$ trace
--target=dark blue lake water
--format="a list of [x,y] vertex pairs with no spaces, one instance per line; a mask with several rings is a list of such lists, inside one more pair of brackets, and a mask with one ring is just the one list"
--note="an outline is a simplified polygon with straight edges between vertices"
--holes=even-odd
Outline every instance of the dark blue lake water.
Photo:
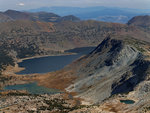
[[[83,48],[78,48],[66,51],[66,52],[70,52],[77,53],[76,55],[72,55],[58,56],[50,56],[46,57],[36,58],[25,60],[18,65],[21,67],[25,67],[25,70],[22,71],[17,74],[27,74],[40,73],[44,73],[54,71],[61,69],[65,66],[69,64],[73,61],[77,59],[83,55],[85,55],[92,51],[95,47],[85,47]],[[32,94],[52,94],[59,93],[60,91],[56,89],[47,88],[40,86],[38,86],[35,82],[33,83],[21,84],[6,86],[5,85],[4,90],[25,90]]]
[[78,54],[74,55],[69,55],[55,56],[51,56],[36,58],[26,60],[22,61],[24,62],[18,63],[19,67],[25,67],[25,70],[22,71],[17,73],[18,74],[28,74],[41,73],[45,73],[54,71],[62,69],[64,67],[69,64],[83,55],[85,55],[92,51],[95,47],[85,47],[81,48],[77,48],[65,51],[68,52],[73,52]]
[[136,102],[132,100],[120,100],[121,103],[130,104],[134,104]]

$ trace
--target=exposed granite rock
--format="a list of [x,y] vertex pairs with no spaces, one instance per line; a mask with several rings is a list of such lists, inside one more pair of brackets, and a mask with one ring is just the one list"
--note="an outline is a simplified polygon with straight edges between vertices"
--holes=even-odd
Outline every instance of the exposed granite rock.
[[139,83],[145,80],[148,73],[149,73],[148,68],[149,70],[150,63],[149,61],[145,61],[143,55],[134,47],[130,45],[125,44],[124,41],[120,40],[113,39],[109,37],[107,37],[95,50],[88,55],[78,60],[73,66],[78,65],[78,67],[76,70],[76,76],[80,75],[78,79],[71,85],[67,88],[65,89],[70,92],[75,92],[79,93],[77,97],[80,97],[93,103],[101,102],[105,99],[115,94],[124,93],[126,93],[133,90]]

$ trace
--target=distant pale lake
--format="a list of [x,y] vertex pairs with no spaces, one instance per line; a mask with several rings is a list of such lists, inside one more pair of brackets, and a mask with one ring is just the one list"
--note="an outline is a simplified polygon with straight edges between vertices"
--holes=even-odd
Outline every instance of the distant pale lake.
[[73,52],[78,54],[73,55],[69,55],[55,56],[51,56],[36,58],[24,60],[22,62],[18,63],[19,67],[25,67],[25,70],[22,71],[17,73],[18,74],[28,74],[41,73],[45,73],[54,71],[62,69],[64,67],[69,64],[83,55],[85,55],[91,52],[95,47],[85,47],[81,48],[77,48],[65,51],[68,52]]
[[60,91],[56,89],[48,88],[42,86],[38,86],[36,82],[32,82],[34,83],[21,84],[6,86],[5,85],[4,90],[25,90],[29,92],[31,94],[53,94],[60,93]]

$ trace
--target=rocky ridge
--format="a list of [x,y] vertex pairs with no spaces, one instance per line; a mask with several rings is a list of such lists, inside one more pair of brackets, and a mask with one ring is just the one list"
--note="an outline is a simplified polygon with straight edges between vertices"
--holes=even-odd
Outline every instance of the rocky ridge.
[[144,15],[146,16],[139,16],[133,17],[130,21],[129,19],[128,25],[132,25],[146,28],[150,28],[150,16],[148,15]]
[[147,72],[149,68],[150,62],[148,61],[144,61],[144,59],[141,53],[134,47],[133,46],[124,44],[123,42],[119,40],[111,39],[108,37],[92,52],[87,56],[85,56],[85,58],[80,59],[77,64],[79,68],[77,68],[76,73],[77,76],[80,75],[76,81],[66,89],[70,92],[75,92],[79,93],[78,97],[80,97],[90,101],[94,101],[94,103],[100,102],[105,99],[111,96],[112,95],[121,93],[125,93],[133,90],[137,84],[146,79]]

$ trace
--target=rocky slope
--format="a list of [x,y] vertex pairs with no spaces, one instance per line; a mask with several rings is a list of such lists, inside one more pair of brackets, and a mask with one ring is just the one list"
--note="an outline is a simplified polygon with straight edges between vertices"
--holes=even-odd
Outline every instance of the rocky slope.
[[[138,40],[130,40],[133,43],[129,43],[128,39],[120,39],[113,36],[109,36],[105,39],[104,39],[100,45],[98,45],[96,49],[86,56],[84,56],[66,67],[62,70],[52,73],[46,74],[38,78],[39,84],[44,86],[53,88],[64,89],[68,92],[72,93],[73,91],[76,95],[76,97],[83,99],[82,104],[100,104],[100,107],[88,110],[92,112],[95,109],[102,109],[101,107],[106,108],[104,107],[114,106],[115,110],[122,111],[116,106],[123,105],[127,112],[135,110],[143,110],[147,106],[150,101],[150,97],[148,96],[149,92],[149,88],[150,70],[149,72],[150,66],[150,61],[148,60],[149,56],[145,56],[144,51],[148,52],[148,48],[150,47],[150,44],[146,42],[142,42]],[[129,106],[119,103],[121,99],[133,99],[136,101],[135,105]],[[118,94],[125,95],[124,97],[117,96],[113,98],[114,95],[120,95]],[[139,45],[140,43],[140,47],[144,49],[143,51],[135,44]],[[100,103],[109,103],[109,105]],[[141,109],[140,106],[144,106]],[[108,109],[108,113],[113,111],[109,111]]]
[[74,66],[78,66],[76,73],[77,77],[79,74],[79,78],[71,85],[67,88],[67,91],[72,92],[76,92],[80,94],[78,96],[85,99],[95,103],[96,102],[100,102],[105,99],[111,96],[112,95],[120,93],[125,93],[131,91],[141,82],[146,79],[146,77],[149,73],[149,69],[150,63],[149,61],[145,61],[142,55],[134,46],[125,44],[121,40],[111,39],[108,37],[92,52],[87,56],[79,60]]

